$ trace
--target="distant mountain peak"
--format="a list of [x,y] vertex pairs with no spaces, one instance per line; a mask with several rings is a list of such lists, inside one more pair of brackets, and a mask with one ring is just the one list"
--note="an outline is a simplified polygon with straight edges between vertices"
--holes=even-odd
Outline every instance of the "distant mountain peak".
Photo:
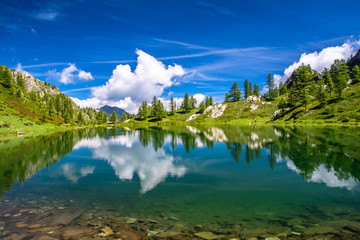
[[107,113],[109,115],[111,115],[114,110],[117,115],[118,119],[120,119],[121,118],[123,113],[125,112],[125,113],[128,117],[129,115],[130,114],[123,109],[115,106],[111,106],[105,105],[99,108],[99,110],[100,110]]

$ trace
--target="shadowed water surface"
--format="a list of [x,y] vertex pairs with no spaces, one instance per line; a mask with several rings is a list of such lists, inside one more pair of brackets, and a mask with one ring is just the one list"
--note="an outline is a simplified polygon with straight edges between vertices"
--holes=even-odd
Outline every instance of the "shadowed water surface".
[[[337,239],[357,239],[360,232],[360,189],[359,185],[360,171],[360,139],[357,128],[283,127],[235,127],[231,126],[203,127],[188,126],[179,128],[122,129],[92,129],[65,133],[32,139],[19,139],[1,143],[0,170],[0,184],[2,195],[0,210],[0,237],[10,237],[14,234],[28,236],[47,234],[40,227],[53,227],[52,236],[66,238],[64,231],[70,226],[96,229],[83,235],[110,238],[138,239],[124,233],[120,226],[150,238],[199,239],[266,237],[275,236],[282,238],[310,238],[316,235]],[[58,219],[59,214],[66,215],[66,219],[61,226],[43,222],[51,222],[51,216]],[[40,230],[34,233],[31,223],[36,223]],[[112,234],[102,230],[106,225],[112,229]],[[64,214],[65,209],[71,210],[72,216]]]

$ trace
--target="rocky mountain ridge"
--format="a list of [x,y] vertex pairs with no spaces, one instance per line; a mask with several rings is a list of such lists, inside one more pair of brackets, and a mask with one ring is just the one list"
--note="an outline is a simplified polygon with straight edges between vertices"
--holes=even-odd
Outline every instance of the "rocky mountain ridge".
[[41,97],[45,94],[56,95],[61,93],[61,91],[55,86],[48,83],[35,78],[29,73],[25,71],[12,70],[11,72],[13,79],[16,79],[17,75],[19,74],[23,77],[25,85],[26,91],[29,92],[33,91],[38,93]]

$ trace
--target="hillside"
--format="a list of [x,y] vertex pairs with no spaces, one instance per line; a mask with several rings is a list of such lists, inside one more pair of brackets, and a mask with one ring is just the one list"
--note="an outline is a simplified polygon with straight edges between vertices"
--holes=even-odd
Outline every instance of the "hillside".
[[0,135],[9,135],[21,132],[48,131],[45,129],[53,129],[59,126],[69,126],[78,124],[82,125],[87,124],[95,124],[103,120],[103,113],[91,108],[80,109],[70,98],[64,94],[55,86],[35,78],[30,74],[24,71],[10,70],[8,67],[0,65]]
[[340,100],[337,95],[334,95],[328,99],[326,104],[324,107],[317,99],[312,99],[308,104],[307,109],[302,105],[296,106],[278,114],[273,122],[276,123],[322,124],[341,124],[360,125],[360,83],[355,83],[357,84],[350,85],[344,90],[343,95]]

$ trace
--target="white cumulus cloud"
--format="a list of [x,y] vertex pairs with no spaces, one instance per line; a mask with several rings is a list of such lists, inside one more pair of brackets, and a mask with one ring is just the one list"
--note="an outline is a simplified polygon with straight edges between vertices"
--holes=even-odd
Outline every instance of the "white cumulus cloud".
[[198,93],[199,94],[195,94],[192,96],[196,99],[197,103],[198,107],[200,103],[205,100],[205,95]]
[[[169,105],[169,101],[161,97],[165,89],[178,84],[179,78],[184,76],[187,72],[179,65],[173,65],[165,66],[163,63],[152,56],[138,49],[135,53],[138,55],[136,68],[133,72],[130,66],[121,64],[114,69],[111,78],[107,81],[105,85],[95,87],[91,89],[92,97],[87,99],[81,100],[76,98],[72,98],[75,103],[82,107],[89,107],[98,108],[105,105],[114,106],[124,109],[130,113],[136,113],[142,101],[146,101],[150,103],[153,96],[157,96],[164,104],[165,108],[168,109]],[[79,77],[82,76],[84,80],[87,75],[79,71]],[[70,65],[68,71],[72,70]]]
[[76,78],[78,79],[87,81],[88,80],[93,80],[93,78],[90,72],[86,72],[77,68],[75,64],[69,64],[69,67],[63,69],[61,73],[60,82],[64,83],[65,84],[73,83]]
[[326,68],[330,68],[331,64],[337,59],[343,59],[347,60],[350,56],[355,54],[360,45],[360,41],[355,41],[353,42],[347,42],[340,46],[328,47],[323,49],[319,52],[316,51],[312,53],[303,53],[298,61],[295,62],[291,65],[285,69],[283,76],[279,77],[279,75],[274,75],[275,84],[279,84],[281,82],[285,82],[291,75],[295,70],[303,64],[312,66],[310,67],[318,72],[322,72]]
[[172,66],[170,65],[166,67],[163,63],[159,61],[152,56],[140,50],[135,51],[138,55],[136,68],[133,73],[129,65],[118,65],[113,71],[112,76],[105,85],[98,87],[92,88],[92,95],[96,98],[103,100],[110,100],[119,99],[127,97],[131,97],[133,101],[137,102],[145,100],[150,101],[153,96],[161,96],[165,88],[167,88],[175,84],[175,77],[182,77],[186,72],[181,66],[177,65]]
[[78,74],[79,79],[88,80],[93,80],[93,78],[90,72],[86,72],[82,70],[80,70]]

